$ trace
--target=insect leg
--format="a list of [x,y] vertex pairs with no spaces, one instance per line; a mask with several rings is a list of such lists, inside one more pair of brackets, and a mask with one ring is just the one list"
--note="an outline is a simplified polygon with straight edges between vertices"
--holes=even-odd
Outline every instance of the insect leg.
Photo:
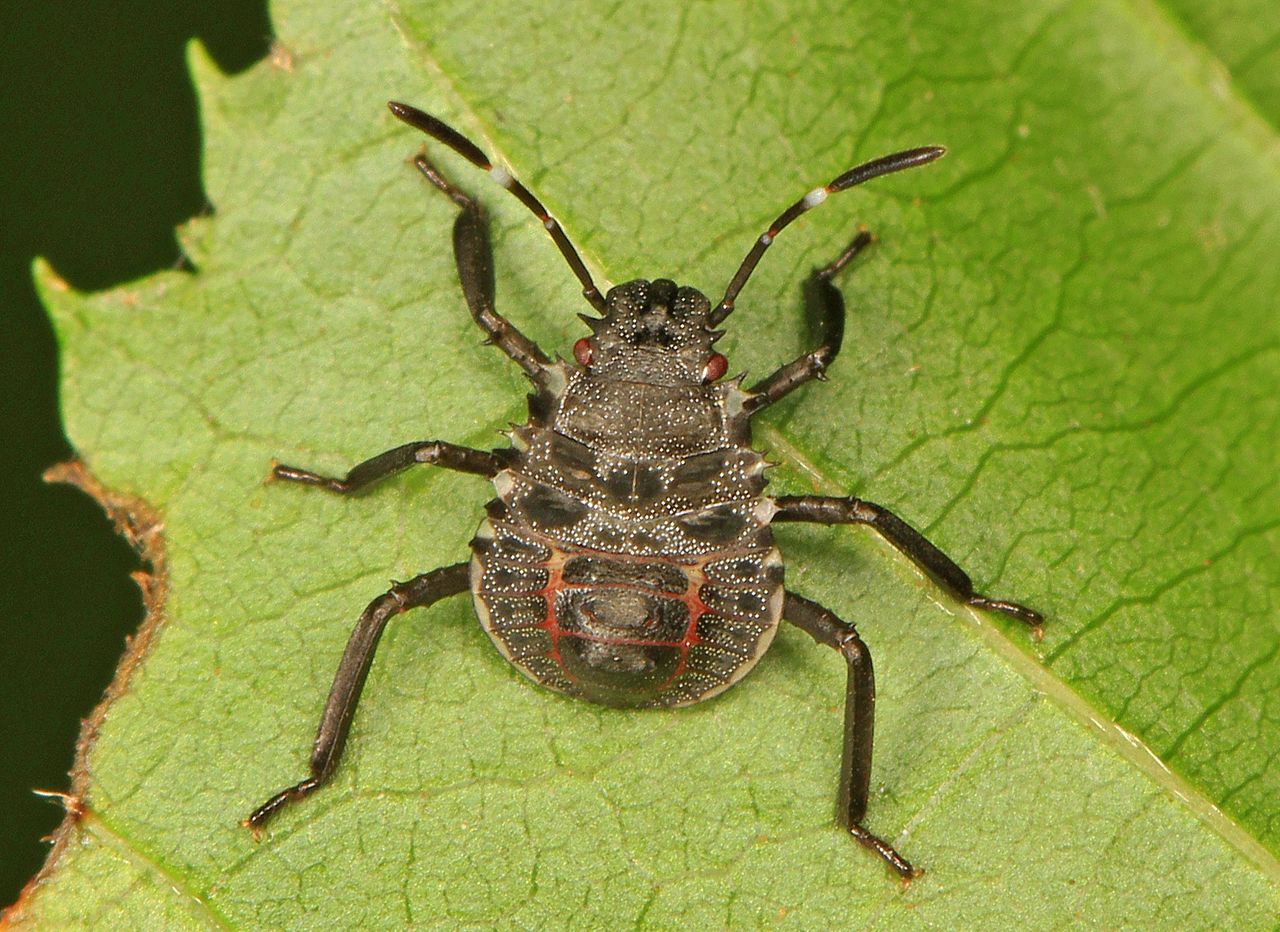
[[748,413],[754,413],[768,406],[813,379],[826,380],[825,372],[840,351],[844,334],[845,306],[842,294],[830,280],[874,240],[868,231],[862,230],[836,260],[824,268],[815,270],[805,284],[806,305],[818,316],[822,341],[818,347],[786,365],[749,389],[749,396],[743,406]]
[[397,118],[449,147],[475,165],[490,174],[491,178],[514,196],[539,219],[575,275],[583,286],[583,295],[597,311],[603,313],[606,309],[606,304],[577,251],[559,224],[534,194],[504,168],[494,165],[483,151],[470,140],[437,118],[407,104],[391,101],[387,106]]
[[890,845],[862,825],[868,803],[873,744],[875,695],[874,672],[870,652],[853,625],[840,619],[834,613],[818,604],[787,590],[783,610],[783,618],[804,630],[818,642],[838,650],[846,660],[848,668],[843,747],[837,802],[838,823],[861,844],[876,853],[896,872],[908,880],[923,873],[915,868]]
[[485,212],[480,204],[450,182],[420,153],[413,160],[414,165],[428,181],[444,193],[461,209],[453,229],[453,242],[456,264],[464,296],[474,320],[488,336],[488,342],[494,344],[519,365],[536,383],[551,361],[539,347],[496,311],[494,304],[495,290],[491,248]]
[[310,777],[277,793],[260,806],[242,823],[257,834],[268,820],[286,805],[310,794],[326,782],[339,762],[354,713],[380,637],[388,621],[393,617],[411,608],[430,605],[439,600],[466,591],[469,583],[469,564],[465,562],[435,570],[394,586],[369,604],[352,632],[333,682],[316,736],[310,762]]
[[1039,638],[1043,617],[1039,612],[1014,602],[994,599],[976,592],[969,576],[950,558],[914,528],[892,512],[880,505],[853,497],[781,496],[774,500],[779,509],[772,520],[828,524],[863,524],[871,527],[960,601],[976,607],[1003,613],[1030,625],[1034,637]]
[[440,441],[420,441],[403,445],[377,455],[355,466],[342,478],[326,476],[280,463],[273,463],[271,478],[317,486],[339,494],[350,494],[414,465],[421,464],[435,465],[458,471],[476,474],[491,478],[503,469],[503,460],[498,453],[476,450]]

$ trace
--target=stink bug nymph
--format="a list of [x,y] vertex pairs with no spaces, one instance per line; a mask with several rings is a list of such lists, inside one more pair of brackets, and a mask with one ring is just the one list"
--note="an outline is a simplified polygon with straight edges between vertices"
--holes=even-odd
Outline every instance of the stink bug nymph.
[[484,208],[419,154],[413,165],[459,208],[452,242],[463,295],[476,323],[532,382],[528,423],[513,430],[511,447],[486,452],[435,440],[409,443],[377,455],[338,479],[278,463],[272,477],[349,495],[415,464],[430,464],[488,478],[497,491],[471,544],[471,559],[399,582],[364,609],[341,660],[319,725],[307,778],[271,797],[244,821],[256,833],[278,810],[323,786],[339,761],[380,634],[392,616],[469,590],[482,626],[500,653],[526,677],[568,696],[619,707],[673,707],[699,702],[730,688],[758,662],[784,619],[840,653],[848,666],[843,752],[838,785],[838,822],[905,879],[919,873],[895,848],[863,826],[871,772],[874,684],[871,655],[855,628],[822,606],[784,588],[783,563],[770,530],[777,523],[863,524],[878,532],[960,602],[1012,616],[1039,631],[1041,616],[1030,608],[978,594],[966,572],[906,522],[879,505],[853,497],[767,496],[763,457],[751,448],[751,417],[811,380],[822,379],[841,347],[845,308],[833,279],[872,239],[864,230],[832,263],[813,272],[807,291],[823,324],[823,343],[748,388],[724,377],[728,363],[714,346],[740,292],[778,232],[831,195],[880,176],[932,162],[945,152],[936,145],[908,150],[858,165],[789,206],[754,243],[715,306],[699,290],[664,279],[629,281],[601,294],[571,241],[533,193],[459,132],[412,106],[391,102],[392,113],[485,171],[538,217],[582,286],[585,299],[598,316],[582,315],[591,332],[573,345],[572,362],[551,358],[495,310],[491,251]]

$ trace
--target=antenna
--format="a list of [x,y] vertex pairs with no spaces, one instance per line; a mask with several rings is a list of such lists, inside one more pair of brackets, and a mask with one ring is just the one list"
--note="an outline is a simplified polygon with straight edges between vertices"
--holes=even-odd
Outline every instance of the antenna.
[[730,282],[723,298],[709,316],[709,326],[717,325],[732,313],[737,296],[755,269],[761,258],[778,234],[798,217],[822,203],[831,195],[878,177],[931,162],[945,154],[946,150],[940,146],[925,146],[881,157],[848,170],[826,185],[815,189],[793,204],[777,217],[767,230],[754,244]]

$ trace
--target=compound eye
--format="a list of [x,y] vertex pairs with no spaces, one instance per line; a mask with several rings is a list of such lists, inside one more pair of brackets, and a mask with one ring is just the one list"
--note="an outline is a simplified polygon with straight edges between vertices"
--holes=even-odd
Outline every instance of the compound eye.
[[578,363],[586,368],[591,365],[593,354],[590,338],[585,337],[578,340],[573,347],[573,354]]
[[709,384],[717,380],[723,376],[727,370],[728,363],[726,357],[716,352],[709,357],[704,367],[702,374],[702,380],[704,384]]

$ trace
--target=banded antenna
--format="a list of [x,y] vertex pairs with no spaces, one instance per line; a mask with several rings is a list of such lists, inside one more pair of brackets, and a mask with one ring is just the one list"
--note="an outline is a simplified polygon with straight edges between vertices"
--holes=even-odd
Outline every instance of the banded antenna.
[[709,316],[708,322],[710,326],[718,325],[732,313],[737,296],[755,269],[761,258],[778,234],[798,217],[822,203],[831,195],[878,177],[931,162],[945,154],[945,148],[940,146],[925,146],[881,157],[848,170],[823,187],[816,188],[782,212],[754,244],[730,282],[723,298]]
[[583,287],[583,295],[600,314],[605,312],[606,304],[579,254],[557,221],[548,212],[538,198],[505,168],[494,164],[475,143],[440,120],[412,106],[391,100],[387,106],[397,118],[447,146],[466,159],[489,174],[494,181],[511,193],[537,217],[549,234]]

